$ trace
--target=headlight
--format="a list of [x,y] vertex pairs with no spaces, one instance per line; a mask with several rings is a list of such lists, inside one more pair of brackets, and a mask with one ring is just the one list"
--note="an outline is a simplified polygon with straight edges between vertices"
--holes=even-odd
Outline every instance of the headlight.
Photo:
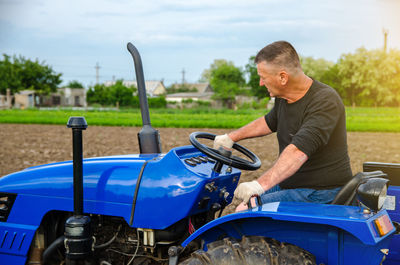
[[375,211],[379,211],[383,206],[387,193],[387,184],[390,180],[383,178],[370,178],[365,180],[357,187],[357,197],[359,201],[367,207]]

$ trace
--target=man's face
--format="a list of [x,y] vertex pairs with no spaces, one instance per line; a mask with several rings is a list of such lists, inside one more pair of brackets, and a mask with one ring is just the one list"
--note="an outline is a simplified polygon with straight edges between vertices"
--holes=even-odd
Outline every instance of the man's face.
[[279,76],[279,72],[275,65],[269,64],[264,61],[257,64],[257,72],[260,78],[259,85],[261,86],[265,86],[267,89],[271,97],[279,97],[281,93],[280,89]]

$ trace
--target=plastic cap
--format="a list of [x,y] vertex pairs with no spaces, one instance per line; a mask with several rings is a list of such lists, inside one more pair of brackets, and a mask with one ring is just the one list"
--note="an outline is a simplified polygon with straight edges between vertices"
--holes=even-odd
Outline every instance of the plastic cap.
[[70,117],[68,121],[67,126],[68,128],[77,129],[83,129],[83,130],[87,128],[88,126],[86,121],[84,117]]

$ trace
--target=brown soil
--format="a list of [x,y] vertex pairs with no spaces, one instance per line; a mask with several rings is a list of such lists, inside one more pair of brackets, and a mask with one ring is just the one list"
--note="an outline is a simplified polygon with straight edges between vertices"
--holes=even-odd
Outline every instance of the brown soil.
[[[34,125],[0,124],[0,176],[8,174],[31,166],[72,159],[72,132],[66,126],[50,125]],[[360,133],[350,132],[348,136],[349,153],[353,172],[362,171],[362,163],[366,161],[387,162],[400,163],[400,133]],[[83,132],[84,152],[84,157],[91,157],[124,154],[131,154],[139,152],[137,137],[140,128],[132,127],[109,127],[91,126]],[[276,137],[273,135],[262,138],[242,141],[241,144],[257,154],[263,163],[261,169],[254,172],[243,171],[241,181],[247,181],[255,178],[270,167],[277,157],[278,151]],[[205,131],[216,134],[222,134],[230,131],[225,129],[191,129],[159,128],[163,153],[174,147],[190,144],[188,138],[190,133],[196,131]],[[230,213],[237,203],[235,200],[232,205],[225,210]]]

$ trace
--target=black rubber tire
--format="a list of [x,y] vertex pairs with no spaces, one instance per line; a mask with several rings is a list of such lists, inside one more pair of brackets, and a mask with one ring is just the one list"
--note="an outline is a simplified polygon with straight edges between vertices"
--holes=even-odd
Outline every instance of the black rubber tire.
[[276,240],[259,236],[251,236],[249,237],[243,237],[241,241],[239,242],[232,238],[228,238],[208,244],[208,250],[207,252],[200,250],[193,252],[191,257],[178,264],[183,265],[259,265],[263,264],[270,265],[296,264],[305,265],[312,265],[316,264],[314,255],[297,246],[286,243],[282,243]]

